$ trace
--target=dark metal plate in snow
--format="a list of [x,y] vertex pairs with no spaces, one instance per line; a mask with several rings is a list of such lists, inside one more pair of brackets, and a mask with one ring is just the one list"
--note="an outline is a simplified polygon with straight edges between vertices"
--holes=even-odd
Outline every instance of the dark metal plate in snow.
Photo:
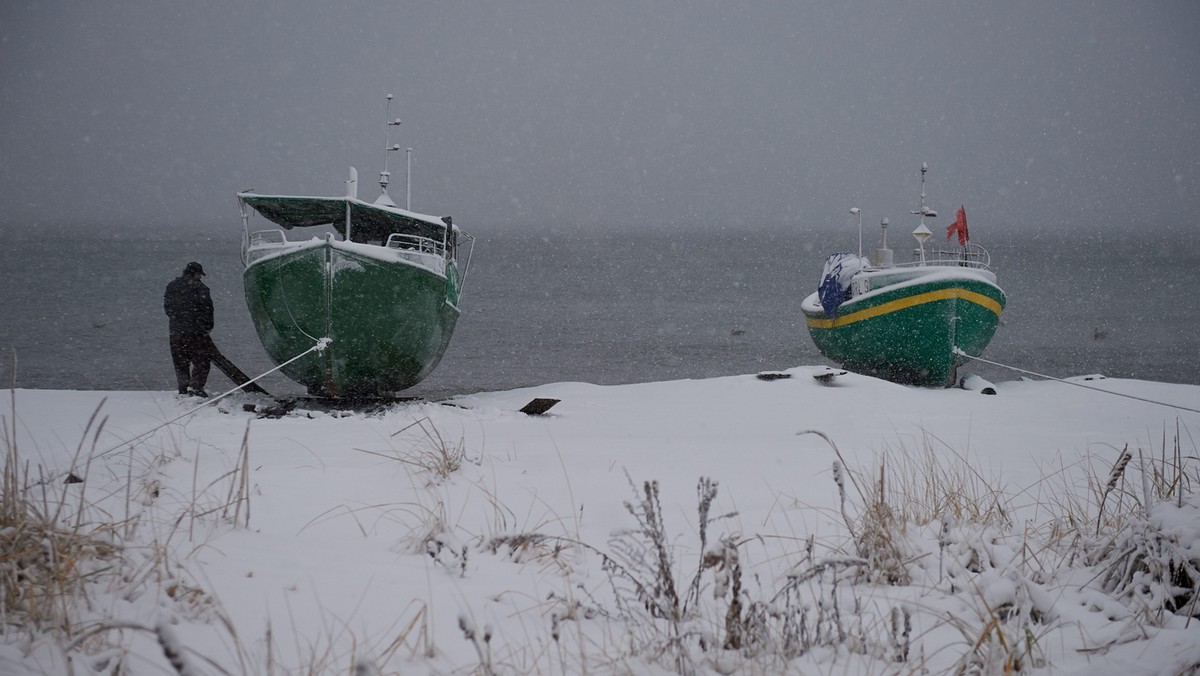
[[829,370],[827,371],[813,374],[813,376],[819,383],[828,385],[833,384],[835,377],[846,374],[846,371],[842,370],[839,371]]
[[759,380],[770,381],[791,378],[791,374],[780,372],[761,372],[756,375]]
[[519,411],[531,415],[542,415],[555,405],[561,401],[557,399],[547,398],[534,398]]

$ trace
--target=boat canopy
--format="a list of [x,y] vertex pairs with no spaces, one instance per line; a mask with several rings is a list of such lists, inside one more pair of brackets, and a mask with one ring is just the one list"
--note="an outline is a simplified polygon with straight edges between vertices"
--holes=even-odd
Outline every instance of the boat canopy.
[[391,233],[403,233],[416,235],[443,242],[450,226],[448,217],[440,218],[408,211],[395,207],[367,203],[351,197],[323,197],[260,195],[252,193],[238,193],[239,200],[255,209],[261,215],[285,229],[330,225],[344,238],[348,210],[351,224],[352,238],[357,241],[386,240]]

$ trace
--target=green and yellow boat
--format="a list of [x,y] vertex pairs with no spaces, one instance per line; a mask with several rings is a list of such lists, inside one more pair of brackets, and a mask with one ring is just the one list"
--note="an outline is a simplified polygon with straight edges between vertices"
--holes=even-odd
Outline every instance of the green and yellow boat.
[[923,164],[920,210],[911,212],[920,216],[920,223],[913,234],[918,243],[913,262],[895,264],[886,242],[887,219],[883,220],[882,244],[872,262],[860,254],[835,254],[827,260],[819,290],[803,300],[802,309],[811,337],[823,355],[847,369],[904,384],[945,388],[957,384],[957,368],[984,351],[996,331],[1006,298],[990,268],[990,256],[983,248],[968,241],[965,212],[961,207],[955,222],[948,227],[948,238],[958,234],[959,247],[949,250],[926,251],[925,244],[932,234],[924,220],[937,214],[925,205],[924,185],[926,168]]

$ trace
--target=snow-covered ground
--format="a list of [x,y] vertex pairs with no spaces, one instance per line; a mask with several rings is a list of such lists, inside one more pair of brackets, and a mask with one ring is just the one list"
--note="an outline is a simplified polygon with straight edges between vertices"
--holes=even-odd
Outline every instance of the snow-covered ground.
[[[1184,673],[1200,664],[1200,616],[1194,586],[1200,583],[1199,386],[1097,378],[1074,381],[1134,399],[1051,381],[997,382],[994,397],[966,389],[916,389],[848,373],[826,386],[810,376],[826,369],[804,365],[773,381],[744,376],[617,386],[565,383],[345,412],[303,403],[279,417],[259,417],[271,400],[236,394],[182,417],[199,402],[170,393],[20,390],[0,392],[5,457],[1,673],[449,673],[999,673],[1008,667],[1037,673]],[[518,409],[537,397],[561,400],[543,416],[524,415]],[[31,532],[40,546],[13,554]],[[1126,448],[1132,458],[1120,473],[1112,470]],[[65,552],[66,537],[88,545]]]

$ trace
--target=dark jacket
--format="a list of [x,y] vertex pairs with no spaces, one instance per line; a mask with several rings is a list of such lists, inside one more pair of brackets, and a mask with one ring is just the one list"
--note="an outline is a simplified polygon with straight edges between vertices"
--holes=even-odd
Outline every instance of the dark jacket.
[[212,330],[214,325],[212,301],[208,287],[197,278],[185,275],[172,280],[167,286],[164,296],[164,310],[169,319],[169,330],[171,334],[192,335],[207,334]]

